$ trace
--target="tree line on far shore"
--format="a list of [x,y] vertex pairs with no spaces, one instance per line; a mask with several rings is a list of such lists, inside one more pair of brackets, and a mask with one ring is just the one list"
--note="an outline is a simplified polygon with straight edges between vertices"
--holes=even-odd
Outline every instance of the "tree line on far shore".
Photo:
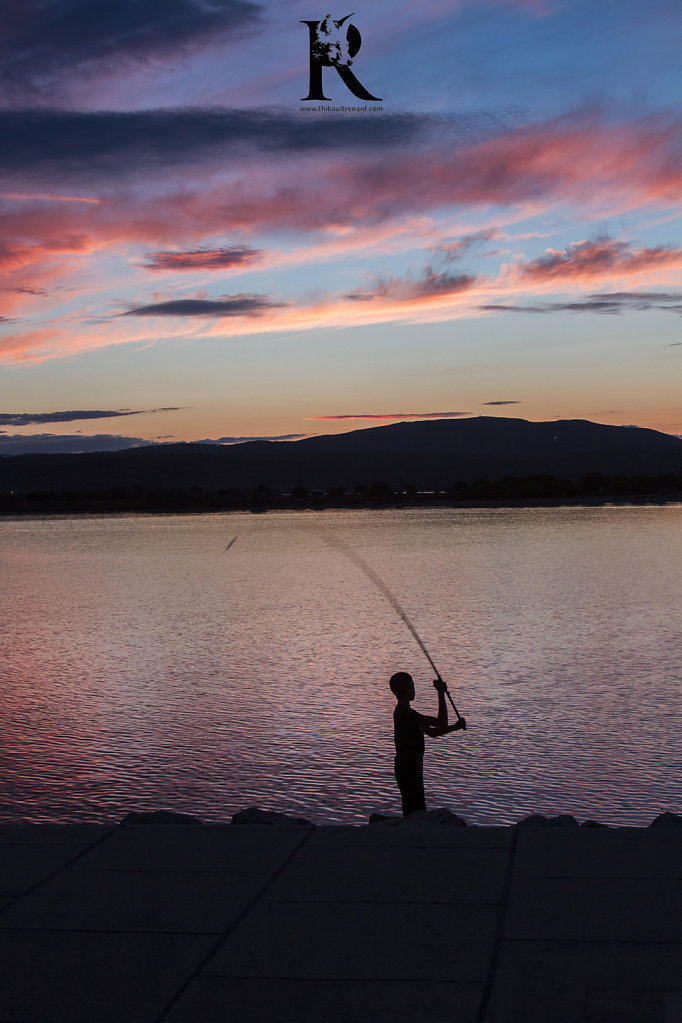
[[335,485],[325,489],[311,489],[299,484],[286,493],[277,493],[263,483],[250,490],[225,487],[212,492],[195,485],[187,490],[153,490],[141,485],[84,491],[68,490],[17,490],[0,495],[0,513],[13,514],[59,511],[167,511],[329,507],[372,507],[438,503],[453,505],[462,503],[515,502],[573,503],[581,500],[600,501],[637,499],[676,501],[682,499],[682,475],[636,476],[610,476],[588,471],[576,480],[561,480],[551,475],[541,474],[522,477],[507,475],[495,481],[483,478],[470,482],[460,480],[445,488],[425,489],[407,482],[402,487],[394,488],[381,481],[368,485]]

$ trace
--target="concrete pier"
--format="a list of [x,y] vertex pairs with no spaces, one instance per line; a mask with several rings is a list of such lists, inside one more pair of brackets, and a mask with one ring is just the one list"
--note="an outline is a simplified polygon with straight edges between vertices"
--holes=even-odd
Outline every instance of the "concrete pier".
[[113,827],[88,825],[0,826],[0,1023],[355,1023],[676,1023],[682,1023],[682,829],[387,826],[346,827],[170,826],[133,827],[126,824]]

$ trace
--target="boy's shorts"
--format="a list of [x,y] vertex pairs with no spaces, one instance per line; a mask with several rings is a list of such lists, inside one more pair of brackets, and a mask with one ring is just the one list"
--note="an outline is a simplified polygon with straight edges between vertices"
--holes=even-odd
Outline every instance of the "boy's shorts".
[[401,793],[403,817],[418,810],[426,810],[423,777],[423,761],[419,759],[400,759],[396,756],[394,764],[395,776]]

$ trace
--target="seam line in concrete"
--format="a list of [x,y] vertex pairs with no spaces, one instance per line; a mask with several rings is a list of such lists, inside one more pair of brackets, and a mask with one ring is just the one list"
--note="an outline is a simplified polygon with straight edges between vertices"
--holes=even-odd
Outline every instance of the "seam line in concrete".
[[224,876],[232,878],[251,877],[255,875],[270,876],[270,871],[261,869],[251,871],[222,869],[224,870],[197,870],[190,868],[181,869],[151,868],[133,868],[99,867],[95,868],[85,867],[76,868],[80,874],[133,874],[143,876],[174,875],[197,875]]
[[503,945],[508,906],[515,865],[517,848],[518,831],[515,827],[509,849],[509,857],[505,879],[499,906],[497,927],[492,950],[489,970],[484,987],[476,1023],[484,1023],[492,992]]
[[[51,873],[43,877],[33,885],[18,895],[14,896],[8,896],[11,900],[8,905],[0,908],[0,915],[14,907],[18,901],[31,894],[56,876],[64,870],[71,866],[94,849],[122,827],[122,823],[113,827],[105,834],[77,854],[70,860],[62,864],[55,870]],[[52,848],[58,848],[58,846],[52,846]]]
[[366,975],[358,976],[352,973],[327,976],[310,976],[287,973],[285,974],[228,974],[208,975],[198,978],[203,982],[220,986],[225,983],[241,982],[257,984],[264,982],[292,982],[309,986],[315,985],[352,983],[354,985],[375,985],[397,984],[403,986],[410,985],[423,991],[426,987],[430,991],[434,985],[450,988],[455,992],[463,987],[481,989],[481,980],[447,980],[440,976],[408,977],[386,973],[377,974],[370,977]]
[[271,897],[267,900],[270,904],[325,905],[333,906],[344,905],[361,905],[382,906],[386,905],[399,906],[434,906],[472,908],[484,906],[497,906],[499,900],[474,900],[462,901],[455,898],[447,900],[411,899],[401,899],[390,896],[382,899],[345,898],[341,897],[334,899],[318,899],[311,896],[305,899],[299,898]]
[[121,929],[109,927],[104,928],[50,927],[37,927],[29,925],[12,925],[4,927],[0,926],[0,936],[19,933],[24,934],[50,934],[111,935],[115,936],[144,935],[162,937],[170,935],[179,936],[202,937],[215,938],[224,934],[224,930],[188,930],[184,928],[182,930],[136,929],[131,928]]
[[[150,929],[74,928],[70,927],[54,928],[14,925],[0,928],[0,936],[15,934],[54,934],[107,935],[118,937],[147,935],[156,937],[181,936],[209,938],[228,937],[248,910],[248,908],[229,930],[168,930]],[[547,938],[539,937],[526,939],[514,938],[505,938],[505,943],[516,945],[528,944],[594,946],[621,946],[625,947],[640,946],[651,948],[659,947],[680,949],[682,953],[682,942],[674,939],[667,940],[629,939]],[[395,980],[406,980],[411,979],[400,976]],[[214,956],[212,952],[207,955],[207,961]]]
[[219,950],[247,915],[259,901],[270,886],[282,873],[313,833],[315,829],[311,826],[306,833],[277,870],[274,871],[261,889],[221,935],[212,948],[197,965],[185,982],[181,985],[155,1020],[154,1023],[162,1023],[193,981],[217,954]]

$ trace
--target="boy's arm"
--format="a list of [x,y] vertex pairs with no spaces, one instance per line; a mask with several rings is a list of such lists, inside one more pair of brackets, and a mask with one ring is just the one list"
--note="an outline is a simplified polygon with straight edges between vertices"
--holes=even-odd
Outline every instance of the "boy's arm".
[[448,711],[445,699],[446,685],[439,676],[433,683],[438,693],[438,712],[436,724],[438,728],[444,728],[448,726]]
[[424,726],[424,733],[431,737],[439,737],[454,731],[462,729],[466,729],[466,722],[464,718],[459,718],[456,723],[442,727],[435,725],[427,724],[425,719]]
[[[438,693],[438,713],[437,717],[421,715],[423,726],[429,726],[441,728],[447,727],[448,723],[448,711],[445,699],[446,686],[443,680],[439,678],[432,682]],[[424,727],[425,732],[427,727]]]

